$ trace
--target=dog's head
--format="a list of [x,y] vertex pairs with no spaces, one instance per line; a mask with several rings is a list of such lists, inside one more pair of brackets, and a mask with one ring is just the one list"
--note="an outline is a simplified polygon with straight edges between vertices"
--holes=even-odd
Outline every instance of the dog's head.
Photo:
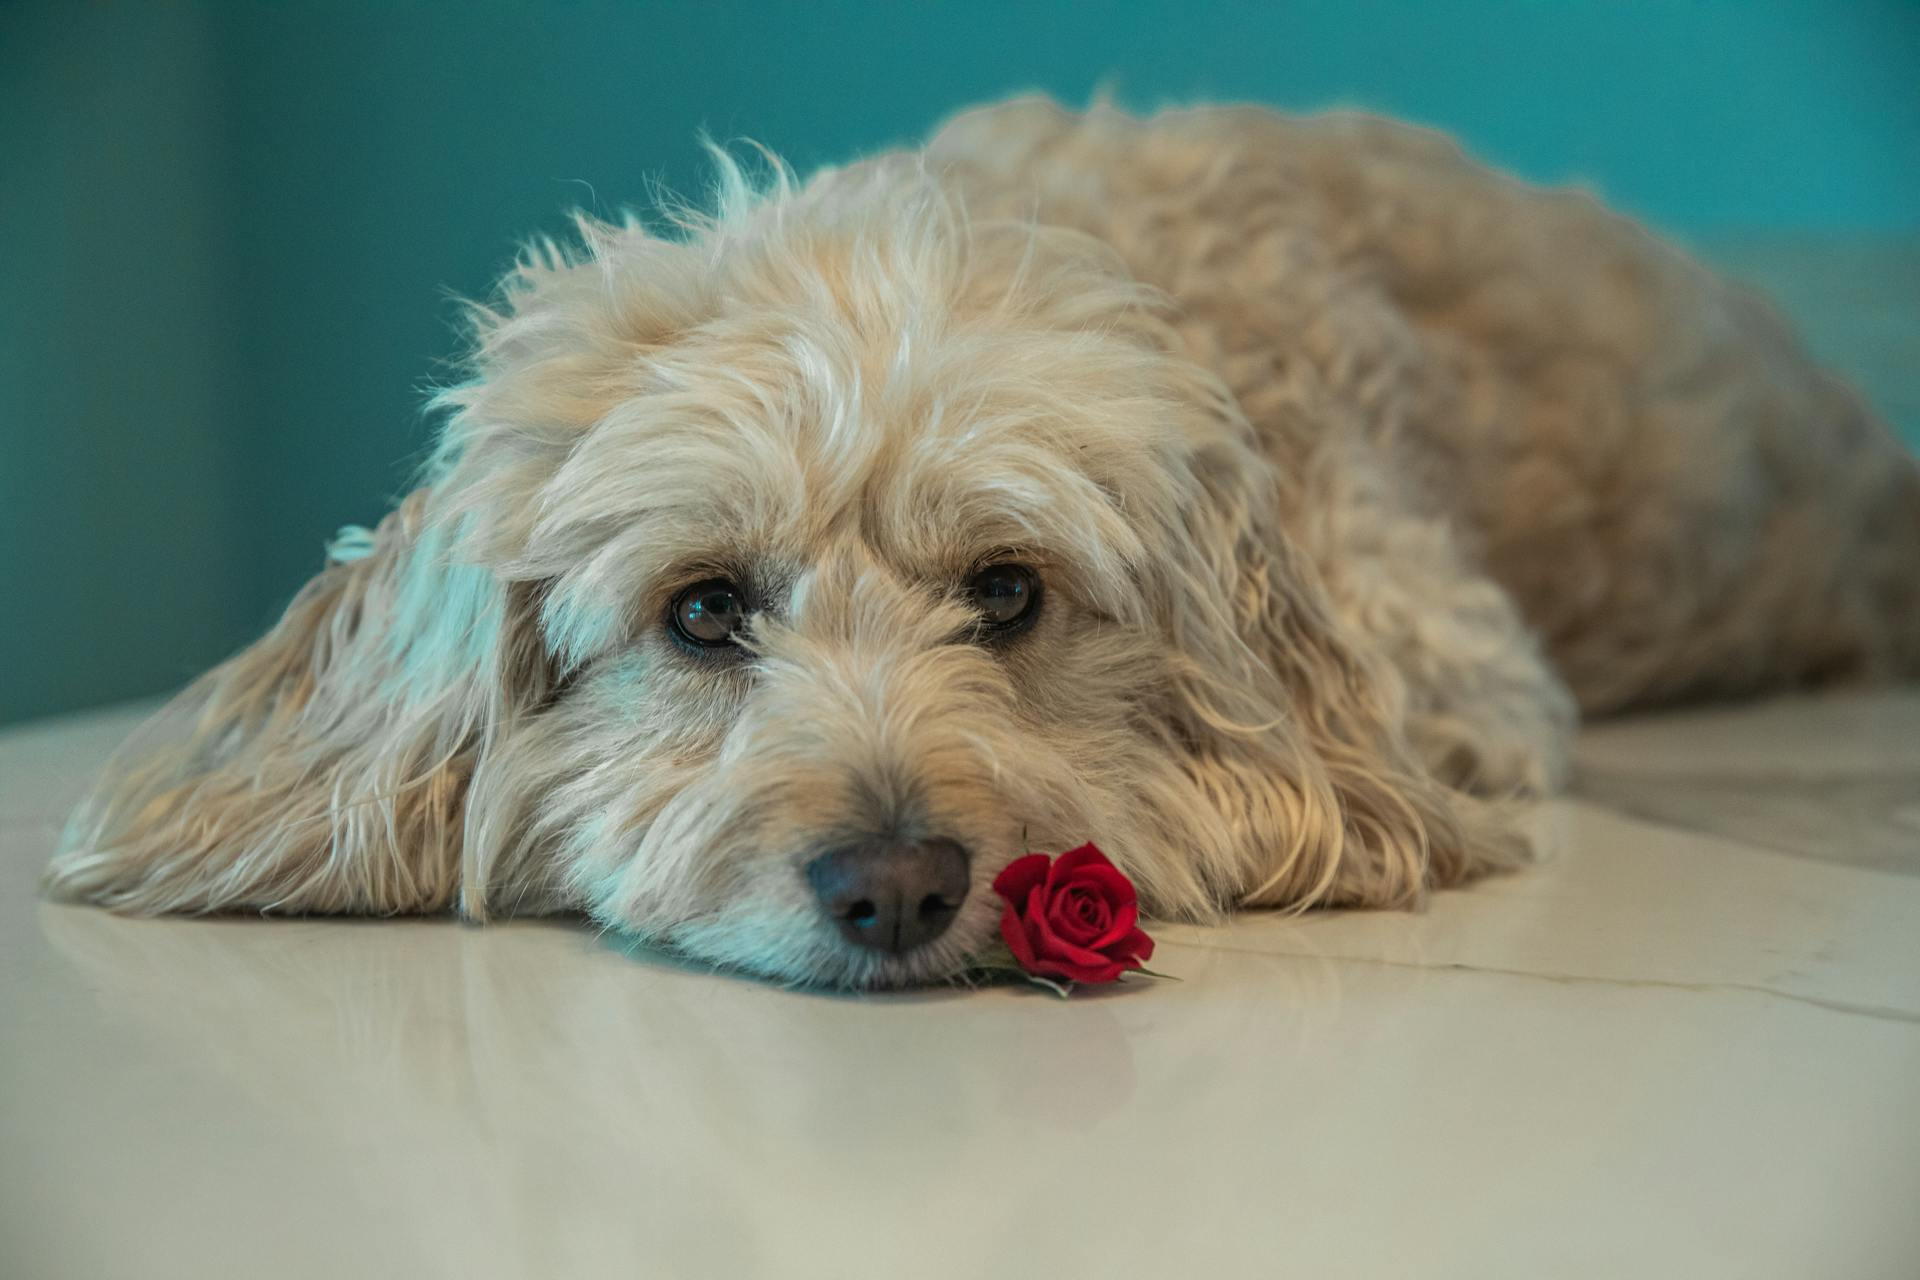
[[1219,383],[1181,355],[1158,300],[1089,237],[1031,224],[971,222],[914,161],[894,157],[753,197],[735,175],[720,212],[667,239],[632,225],[584,224],[581,248],[536,252],[478,321],[472,380],[444,395],[449,424],[428,478],[361,550],[316,578],[271,635],[188,691],[185,735],[157,751],[135,744],[77,820],[51,878],[57,890],[136,909],[419,910],[457,901],[469,915],[581,907],[604,922],[706,958],[785,979],[873,986],[953,973],[994,934],[993,876],[1022,852],[1099,840],[1159,911],[1200,915],[1236,899],[1405,898],[1452,829],[1445,801],[1405,758],[1368,665],[1340,641],[1321,594],[1273,515],[1286,490]]

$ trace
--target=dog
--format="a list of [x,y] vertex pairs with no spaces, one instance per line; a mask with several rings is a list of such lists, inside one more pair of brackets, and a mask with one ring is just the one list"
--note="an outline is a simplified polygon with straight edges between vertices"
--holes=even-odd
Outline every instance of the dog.
[[47,872],[51,894],[129,912],[572,913],[701,960],[785,982],[871,989],[952,978],[995,937],[994,875],[1022,853],[1098,841],[1160,919],[1213,920],[1232,908],[1393,907],[1529,857],[1524,805],[1562,786],[1580,714],[1920,671],[1920,468],[1853,392],[1812,363],[1774,311],[1582,193],[1538,189],[1481,168],[1441,135],[1376,118],[1209,106],[1142,117],[1024,98],[959,114],[925,144],[799,179],[769,156],[765,174],[719,149],[713,207],[668,209],[668,227],[578,219],[578,243],[530,247],[493,302],[474,306],[469,378],[437,395],[445,426],[420,486],[371,532],[351,531],[266,637],[203,677],[114,758]]

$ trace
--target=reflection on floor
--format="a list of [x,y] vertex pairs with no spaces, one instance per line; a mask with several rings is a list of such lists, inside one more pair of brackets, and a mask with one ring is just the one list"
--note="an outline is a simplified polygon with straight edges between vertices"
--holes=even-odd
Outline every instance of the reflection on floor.
[[842,1275],[1162,1274],[1859,1276],[1904,1274],[1920,1254],[1920,1060],[1920,689],[1630,719],[1587,731],[1574,794],[1538,814],[1552,856],[1536,869],[1437,897],[1427,912],[1248,917],[1222,929],[1164,927],[1157,965],[1185,979],[1064,1002],[1025,988],[852,999],[795,993],[681,968],[559,921],[474,929],[447,922],[141,921],[39,902],[33,887],[62,815],[130,719],[116,712],[0,735],[0,1271],[10,1275],[299,1276]]

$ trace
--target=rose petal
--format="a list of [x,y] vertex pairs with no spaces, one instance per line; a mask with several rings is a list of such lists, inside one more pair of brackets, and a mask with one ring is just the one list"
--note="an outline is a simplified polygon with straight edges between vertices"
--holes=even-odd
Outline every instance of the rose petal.
[[1116,868],[1109,866],[1084,866],[1073,869],[1063,875],[1056,870],[1050,877],[1050,886],[1056,891],[1071,887],[1081,887],[1097,894],[1115,905],[1137,901],[1137,894],[1131,882]]
[[[1045,923],[1029,921],[1030,925],[1039,924],[1029,932],[1038,965],[1061,967],[1077,980],[1090,982],[1111,981],[1125,966],[1116,958],[1076,945],[1045,928]],[[1090,976],[1111,971],[1108,977]]]
[[[1045,911],[1037,906],[1023,914],[1022,924],[1036,955],[1043,957],[1050,956],[1064,948],[1070,948],[1074,945],[1069,941],[1061,938],[1048,919]],[[1036,893],[1034,901],[1039,899]]]
[[1063,870],[1055,869],[1054,878],[1056,883],[1080,882],[1095,883],[1119,891],[1131,891],[1133,886],[1129,878],[1118,868],[1103,862],[1102,863],[1071,866]]
[[1155,946],[1153,940],[1143,931],[1135,929],[1124,941],[1109,948],[1109,954],[1124,957],[1131,961],[1132,966],[1138,966],[1152,957]]
[[1048,934],[1074,945],[1084,945],[1092,936],[1079,921],[1073,919],[1063,900],[1055,899],[1048,907],[1043,919]]
[[1047,880],[1050,860],[1046,854],[1033,853],[1014,860],[994,880],[993,887],[996,892],[1011,902],[1018,902],[1026,899],[1033,889],[1043,884]]
[[1056,878],[1088,866],[1102,866],[1111,868],[1113,864],[1095,844],[1090,842],[1062,853],[1055,859],[1053,871]]
[[1092,985],[1111,982],[1152,955],[1153,941],[1138,927],[1137,894],[1130,880],[1091,842],[1052,858],[1044,854],[1028,854],[1009,864],[995,879],[993,888],[1008,902],[1000,920],[1002,935],[1017,962],[1029,973]]
[[1022,970],[1033,971],[1035,967],[1036,954],[1015,906],[1010,903],[1003,912],[1000,923],[1002,937]]
[[[1102,933],[1111,914],[1097,897],[1076,890],[1054,896],[1046,909],[1046,918],[1052,932],[1079,946],[1089,946]],[[1093,921],[1087,918],[1088,909],[1099,914]]]
[[1115,944],[1133,932],[1138,920],[1138,907],[1130,904],[1114,912],[1107,928],[1089,945],[1107,954],[1117,954]]

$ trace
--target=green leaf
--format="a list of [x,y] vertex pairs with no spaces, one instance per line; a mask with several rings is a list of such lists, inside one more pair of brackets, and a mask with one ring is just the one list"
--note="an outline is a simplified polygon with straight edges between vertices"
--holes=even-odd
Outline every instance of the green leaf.
[[1070,981],[1064,985],[1042,976],[1035,974],[1029,973],[1025,975],[1029,982],[1052,990],[1062,999],[1069,998],[1073,985]]

